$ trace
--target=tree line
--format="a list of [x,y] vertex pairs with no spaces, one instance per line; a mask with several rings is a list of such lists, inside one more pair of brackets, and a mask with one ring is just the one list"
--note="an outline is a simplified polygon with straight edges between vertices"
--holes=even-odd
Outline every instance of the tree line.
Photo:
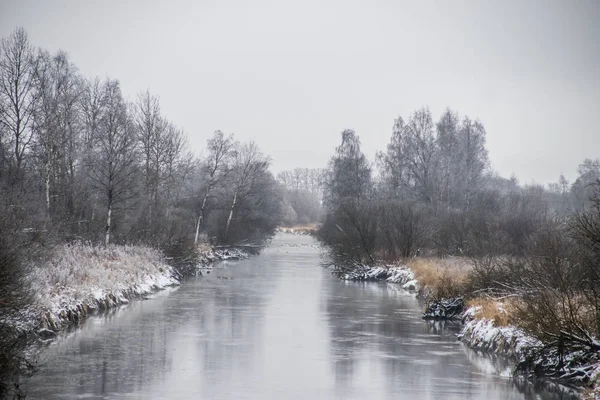
[[200,242],[221,245],[260,243],[274,232],[282,216],[283,191],[270,170],[270,158],[253,142],[238,142],[233,135],[217,131],[208,140],[202,157],[190,152],[186,132],[162,113],[159,97],[147,91],[138,94],[132,102],[123,95],[118,79],[84,77],[63,50],[53,54],[31,44],[24,29],[18,28],[0,41],[0,210],[0,367],[0,397],[7,393],[7,377],[28,362],[22,355],[31,342],[29,334],[14,328],[7,319],[35,303],[28,274],[31,263],[43,263],[59,244],[78,242],[107,246],[115,244],[142,244],[161,249],[177,259],[185,259],[195,252]]
[[[521,186],[515,176],[507,180],[490,170],[485,142],[486,132],[482,123],[446,110],[435,124],[428,108],[423,108],[411,114],[406,123],[401,117],[395,121],[390,141],[385,151],[378,153],[374,164],[362,154],[359,136],[353,130],[345,130],[326,171],[323,222],[318,235],[328,246],[329,257],[326,265],[341,274],[386,262],[418,256],[460,256],[470,261],[471,268],[463,279],[453,281],[450,277],[441,276],[444,291],[465,300],[484,296],[495,300],[512,299],[510,319],[516,324],[541,340],[545,345],[528,356],[518,369],[527,375],[552,377],[579,384],[590,382],[597,361],[600,333],[600,161],[587,159],[578,168],[578,177],[571,185],[562,174],[556,182],[545,186],[534,184]],[[558,359],[557,364],[544,361]]]
[[20,28],[2,40],[0,52],[0,187],[3,209],[19,215],[19,230],[55,239],[90,241],[96,243],[148,243],[156,245],[203,239],[218,243],[232,243],[242,240],[259,240],[275,228],[280,214],[280,190],[269,169],[270,159],[253,143],[238,143],[233,136],[218,131],[208,140],[205,157],[198,157],[188,151],[187,137],[183,130],[163,115],[158,97],[145,90],[132,103],[124,97],[118,80],[83,77],[64,51],[53,54],[31,45],[24,30]]
[[421,108],[410,115],[406,121],[401,116],[395,120],[389,144],[384,151],[378,152],[374,163],[368,160],[362,152],[359,136],[352,130],[344,130],[341,135],[341,143],[336,149],[327,169],[324,197],[325,211],[321,237],[346,260],[352,263],[372,263],[379,259],[393,259],[421,254],[476,256],[494,254],[523,254],[532,235],[557,218],[563,218],[571,212],[585,207],[593,193],[592,185],[600,176],[600,162],[586,159],[579,167],[579,177],[572,185],[561,175],[558,182],[545,186],[534,184],[521,186],[515,176],[509,179],[501,177],[490,168],[486,144],[486,133],[483,123],[447,109],[435,123],[429,108]]
[[319,222],[322,216],[322,203],[325,180],[325,169],[295,168],[297,169],[283,171],[277,174],[277,179],[281,186],[283,191],[282,216],[282,224],[289,226],[298,225],[304,225]]

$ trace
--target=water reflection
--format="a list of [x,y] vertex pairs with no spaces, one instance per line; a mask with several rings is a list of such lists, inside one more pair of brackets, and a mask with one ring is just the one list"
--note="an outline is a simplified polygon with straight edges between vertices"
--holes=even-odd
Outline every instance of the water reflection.
[[141,301],[92,320],[48,349],[46,366],[29,384],[29,399],[107,398],[150,399],[298,399],[451,398],[524,399],[541,390],[527,385],[514,383],[492,369],[486,358],[465,349],[455,338],[458,327],[452,324],[423,322],[420,318],[421,304],[395,285],[340,282],[319,268],[319,248],[311,238],[281,235],[259,256],[239,263],[223,264],[209,275],[187,282],[176,290],[159,293],[146,301]]

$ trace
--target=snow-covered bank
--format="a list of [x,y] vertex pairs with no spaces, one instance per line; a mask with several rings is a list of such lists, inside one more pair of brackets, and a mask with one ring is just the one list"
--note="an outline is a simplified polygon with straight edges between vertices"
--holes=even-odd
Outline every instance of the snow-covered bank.
[[179,280],[171,267],[158,250],[140,246],[117,246],[101,247],[85,245],[64,245],[54,251],[53,255],[44,264],[33,266],[32,279],[32,287],[37,297],[36,302],[40,312],[40,328],[56,331],[67,325],[78,322],[87,316],[90,311],[105,309],[128,303],[130,299],[138,298],[169,286],[179,284]]
[[401,285],[404,289],[414,291],[418,289],[418,285],[413,272],[407,266],[401,266],[388,265],[384,266],[376,266],[372,267],[368,266],[362,266],[342,275],[342,278],[346,280],[361,281],[384,281]]
[[469,307],[465,312],[463,318],[463,327],[459,337],[462,342],[475,349],[492,352],[513,358],[517,360],[523,360],[532,349],[541,347],[542,343],[537,339],[527,334],[522,330],[514,326],[505,326],[501,327],[495,326],[494,322],[490,319],[480,318],[476,318],[478,310],[477,307]]
[[277,233],[285,233],[297,235],[314,235],[317,233],[318,227],[317,225],[307,225],[305,226],[283,227],[278,227],[276,230]]
[[[179,284],[184,274],[178,269],[169,264],[172,260],[168,259],[158,250],[143,246],[120,246],[114,245],[107,247],[75,244],[57,247],[47,259],[32,266],[29,280],[34,297],[32,304],[26,309],[17,311],[0,322],[20,332],[33,332],[45,339],[54,337],[56,333],[68,326],[82,321],[92,312],[111,308],[126,304],[131,300],[143,297],[158,290]],[[244,259],[249,257],[249,253],[239,248],[215,248],[204,245],[189,262],[189,270],[205,271],[211,268],[214,262],[219,261]]]
[[541,341],[514,325],[498,326],[490,319],[478,317],[479,308],[472,306],[465,311],[463,319],[463,327],[459,335],[459,339],[468,346],[474,349],[501,355],[511,358],[516,363],[511,375],[522,376],[526,378],[538,379],[540,378],[576,386],[587,386],[588,390],[583,393],[583,399],[600,399],[600,351],[595,357],[583,352],[572,352],[560,355],[553,351],[547,349]]
[[[467,304],[463,297],[457,296],[430,302],[422,318],[427,319],[460,319],[463,324],[459,339],[467,346],[483,353],[494,354],[512,360],[514,367],[505,374],[514,376],[524,380],[534,380],[556,386],[558,390],[568,392],[572,395],[575,387],[589,388],[583,392],[584,399],[600,399],[600,352],[594,355],[587,351],[566,351],[561,357],[535,337],[516,326],[508,303],[501,304],[490,299],[473,299]],[[382,281],[398,283],[401,288],[421,289],[421,293],[428,293],[422,289],[427,286],[418,280],[423,276],[423,270],[413,270],[408,266],[381,266],[373,267],[358,265],[348,272],[338,274],[341,279],[359,281]],[[434,287],[444,281],[437,282],[434,275],[427,282]],[[445,283],[449,274],[438,274],[437,277],[446,278]],[[467,307],[474,302],[475,306]],[[485,304],[485,310],[480,304]]]

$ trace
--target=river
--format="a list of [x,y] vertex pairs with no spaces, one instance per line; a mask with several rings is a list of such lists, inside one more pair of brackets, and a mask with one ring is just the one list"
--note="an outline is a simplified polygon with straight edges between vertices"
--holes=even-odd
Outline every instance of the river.
[[243,261],[220,263],[209,275],[187,280],[179,287],[160,292],[143,301],[137,301],[101,316],[92,317],[73,332],[61,336],[42,356],[42,369],[27,383],[28,399],[397,399],[501,399],[558,398],[526,384],[518,384],[505,377],[507,362],[479,355],[456,340],[457,325],[422,321],[420,317],[422,306],[416,299],[391,284],[342,282],[319,267],[320,251],[314,239],[306,236],[278,235],[260,255]]

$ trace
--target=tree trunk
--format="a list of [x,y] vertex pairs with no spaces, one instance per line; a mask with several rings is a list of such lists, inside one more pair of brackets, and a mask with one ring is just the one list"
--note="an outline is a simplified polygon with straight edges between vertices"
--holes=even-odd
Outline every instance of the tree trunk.
[[105,237],[105,246],[108,246],[110,241],[111,218],[112,210],[112,205],[109,204],[108,210],[107,213],[106,230]]
[[199,231],[202,218],[202,215],[200,215],[197,220],[195,230],[195,234],[194,245],[197,245],[198,243]]
[[210,190],[209,188],[206,193],[203,200],[201,208],[199,217],[198,218],[196,226],[195,239],[194,244],[197,245],[198,241],[200,227],[202,222],[205,208],[208,196],[209,196]]
[[51,175],[49,162],[46,164],[45,179],[45,192],[46,202],[47,214],[49,218],[50,216],[50,211],[51,207],[50,200],[50,175]]
[[228,235],[229,230],[233,215],[237,200],[238,193],[236,189],[232,203],[227,221],[226,226],[224,237],[225,241],[227,241]]

